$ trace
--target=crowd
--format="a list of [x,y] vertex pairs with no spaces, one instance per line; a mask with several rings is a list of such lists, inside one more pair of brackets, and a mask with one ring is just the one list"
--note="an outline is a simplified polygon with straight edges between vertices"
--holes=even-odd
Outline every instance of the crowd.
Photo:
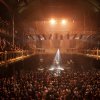
[[9,34],[10,30],[10,22],[6,20],[3,20],[0,16],[0,33]]
[[[0,62],[5,60],[5,59],[7,55],[7,59],[12,59],[10,58],[18,57],[16,56],[20,54],[17,52],[15,54],[15,51],[22,51],[22,47],[21,49],[18,45],[14,44],[14,47],[12,43],[12,42],[5,38],[0,37]],[[13,51],[11,52],[8,51]]]
[[94,70],[88,70],[90,71],[78,72],[80,71],[74,72],[70,71],[70,72],[65,71],[61,73],[61,75],[60,76],[56,76],[52,75],[49,71],[42,71],[44,72],[37,71],[33,71],[27,72],[23,71],[19,73],[15,73],[10,77],[0,77],[0,99],[3,100],[99,100],[100,98],[100,71]]
[[[9,39],[10,34],[11,32],[11,28],[10,21],[5,20],[0,17],[0,34],[1,32],[0,37],[0,52],[9,51],[20,50],[21,48],[16,44],[13,46],[11,39]],[[5,37],[5,35],[7,36],[9,37]],[[9,40],[10,40],[10,41],[9,42]]]
[[10,51],[21,50],[21,48],[16,45],[13,46],[12,42],[8,41],[7,39],[3,38],[0,37],[0,52],[6,51]]

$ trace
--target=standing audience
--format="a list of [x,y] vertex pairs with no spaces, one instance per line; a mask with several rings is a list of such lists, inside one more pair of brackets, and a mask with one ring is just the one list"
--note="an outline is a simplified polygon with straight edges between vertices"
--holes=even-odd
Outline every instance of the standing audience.
[[100,98],[100,71],[92,70],[88,71],[80,72],[79,71],[75,72],[68,72],[66,71],[62,72],[60,76],[56,76],[52,75],[49,71],[42,71],[44,72],[36,71],[26,72],[24,71],[19,74],[17,73],[13,75],[10,77],[0,77],[0,99],[3,100],[99,100]]

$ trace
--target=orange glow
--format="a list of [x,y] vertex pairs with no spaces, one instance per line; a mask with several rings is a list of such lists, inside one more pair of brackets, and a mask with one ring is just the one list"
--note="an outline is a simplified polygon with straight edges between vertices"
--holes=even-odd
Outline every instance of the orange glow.
[[51,25],[55,25],[56,24],[56,20],[55,19],[51,19],[50,22]]

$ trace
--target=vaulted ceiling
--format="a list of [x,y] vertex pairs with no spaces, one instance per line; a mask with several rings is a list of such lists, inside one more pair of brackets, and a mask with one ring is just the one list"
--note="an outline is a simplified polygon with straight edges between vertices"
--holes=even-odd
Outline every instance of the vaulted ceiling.
[[97,13],[95,14],[100,13],[100,0],[0,0],[0,1],[4,1],[9,7],[10,8],[19,15],[25,18],[35,20],[33,19],[38,20],[45,19],[52,16],[57,17],[72,17],[81,16],[86,13],[91,13],[92,11],[92,14]]
[[[46,29],[45,25],[41,24],[44,22],[42,21],[47,21],[48,19],[53,17],[58,19],[67,18],[71,21],[73,21],[73,19],[76,23],[80,23],[79,24],[75,24],[78,28],[83,27],[82,25],[84,24],[83,21],[85,15],[86,27],[89,27],[87,26],[92,25],[92,27],[100,27],[100,20],[99,22],[100,14],[100,0],[0,0],[0,2],[4,4],[9,11],[10,12],[15,14],[16,22],[17,23],[22,23],[26,24],[27,23],[26,27],[29,26],[33,27],[35,22],[37,21],[37,27],[34,27],[40,31],[40,33],[44,31]],[[92,30],[96,30],[97,29],[92,29]],[[98,38],[94,38],[92,39],[96,39]],[[95,35],[95,36],[96,37],[98,35]],[[96,33],[97,34],[99,35],[100,34]],[[89,29],[91,30],[91,28]],[[94,37],[93,35],[92,37]],[[35,24],[36,26],[36,23]]]

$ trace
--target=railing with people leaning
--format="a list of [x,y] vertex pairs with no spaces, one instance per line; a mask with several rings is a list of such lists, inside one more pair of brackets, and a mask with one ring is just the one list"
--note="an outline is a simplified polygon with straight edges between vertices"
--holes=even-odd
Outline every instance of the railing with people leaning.
[[0,64],[3,64],[7,62],[9,63],[9,62],[23,59],[28,57],[34,55],[34,50],[30,51],[26,50],[23,50],[19,51],[10,51],[0,52]]

